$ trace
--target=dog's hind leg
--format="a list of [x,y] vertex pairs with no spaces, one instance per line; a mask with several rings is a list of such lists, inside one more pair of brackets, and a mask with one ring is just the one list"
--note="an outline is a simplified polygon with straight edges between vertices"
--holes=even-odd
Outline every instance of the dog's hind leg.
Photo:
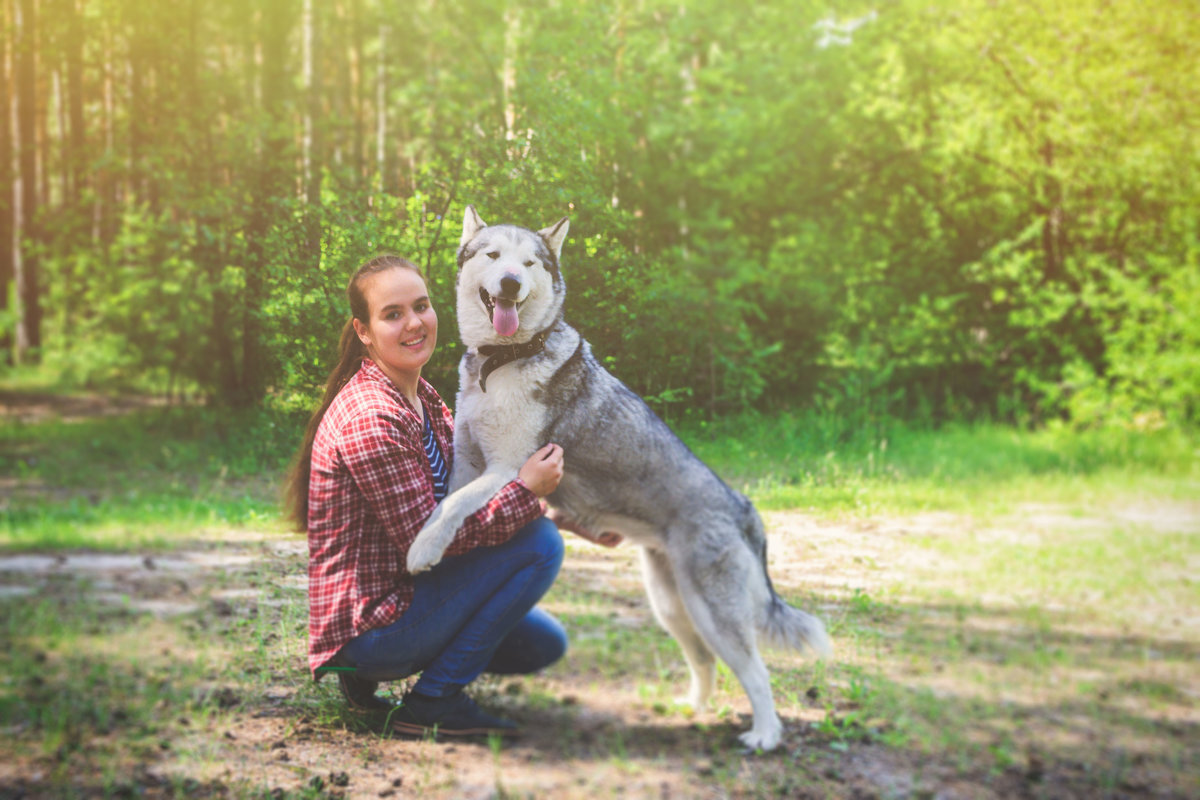
[[670,563],[665,554],[642,547],[641,551],[644,583],[651,606],[657,620],[680,644],[690,671],[690,687],[684,702],[698,711],[705,706],[715,686],[716,670],[715,658],[696,630],[686,607],[680,597]]
[[757,647],[756,621],[761,613],[763,599],[755,589],[761,582],[754,571],[759,569],[748,550],[738,544],[715,559],[706,554],[703,558],[694,553],[682,556],[690,562],[675,571],[679,593],[697,632],[702,636],[710,649],[730,667],[748,695],[753,711],[752,729],[739,737],[742,743],[751,750],[770,751],[778,745],[782,734],[782,725],[775,711],[769,673]]

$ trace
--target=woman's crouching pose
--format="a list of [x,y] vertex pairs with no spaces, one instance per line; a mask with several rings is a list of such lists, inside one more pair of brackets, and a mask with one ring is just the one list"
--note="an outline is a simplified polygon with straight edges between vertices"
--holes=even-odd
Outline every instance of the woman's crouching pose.
[[[513,732],[515,724],[481,710],[462,689],[482,673],[529,674],[557,661],[567,649],[567,635],[558,620],[534,606],[555,580],[563,558],[563,543],[557,527],[543,513],[541,498],[553,492],[562,476],[563,452],[551,443],[532,455],[515,477],[463,524],[441,564],[415,577],[405,567],[408,548],[446,491],[453,457],[451,412],[420,372],[437,345],[437,319],[419,268],[403,258],[382,255],[360,266],[347,287],[352,314],[342,334],[339,363],[329,378],[322,406],[313,416],[289,481],[290,513],[298,525],[309,533],[309,666],[313,671],[334,665],[347,702],[362,710],[391,710],[391,726],[400,732],[463,735]],[[379,682],[404,678],[421,673],[399,708],[375,694]],[[605,536],[598,540],[611,547],[620,537]]]

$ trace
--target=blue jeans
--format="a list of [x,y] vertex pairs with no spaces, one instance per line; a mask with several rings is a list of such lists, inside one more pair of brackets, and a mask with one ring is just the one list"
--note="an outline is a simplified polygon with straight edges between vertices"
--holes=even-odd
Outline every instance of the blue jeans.
[[345,645],[340,654],[356,668],[358,676],[370,680],[397,680],[419,672],[423,673],[412,690],[436,698],[455,692],[486,671],[502,674],[527,674],[559,660],[567,648],[566,634],[558,620],[534,606],[556,578],[563,559],[563,538],[553,523],[542,516],[517,532],[508,542],[447,558],[429,571],[416,576],[412,604],[393,624],[363,633]]

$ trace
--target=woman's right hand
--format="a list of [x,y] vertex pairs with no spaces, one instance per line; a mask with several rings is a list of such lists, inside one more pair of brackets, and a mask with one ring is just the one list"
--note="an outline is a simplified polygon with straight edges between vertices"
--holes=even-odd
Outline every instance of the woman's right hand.
[[557,487],[563,475],[563,451],[560,446],[550,443],[541,448],[528,459],[519,471],[518,476],[533,493],[540,497],[544,497],[552,493]]

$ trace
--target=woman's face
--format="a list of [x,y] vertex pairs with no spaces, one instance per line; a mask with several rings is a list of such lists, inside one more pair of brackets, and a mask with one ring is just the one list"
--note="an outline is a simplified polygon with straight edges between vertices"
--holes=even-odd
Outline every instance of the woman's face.
[[369,320],[367,324],[354,320],[355,329],[373,361],[400,387],[420,377],[420,370],[432,355],[437,341],[437,316],[431,304],[424,280],[411,269],[399,267],[386,270],[364,278],[361,287],[368,304]]

